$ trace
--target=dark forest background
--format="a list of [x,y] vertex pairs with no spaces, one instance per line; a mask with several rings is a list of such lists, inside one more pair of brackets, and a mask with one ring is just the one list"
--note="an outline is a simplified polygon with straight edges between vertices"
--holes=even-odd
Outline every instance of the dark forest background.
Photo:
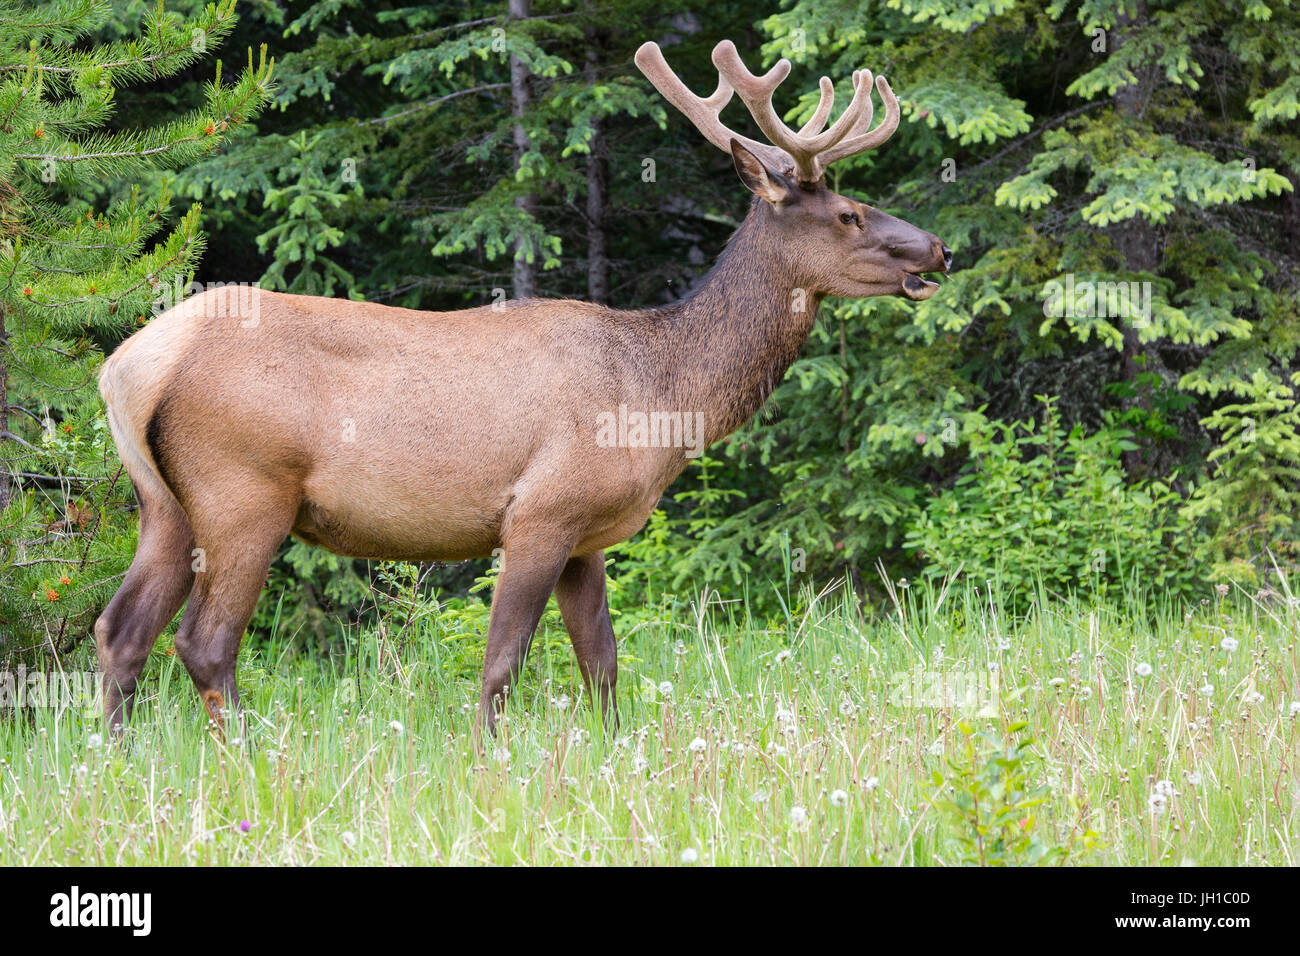
[[[629,619],[712,588],[781,614],[776,588],[847,580],[868,606],[883,596],[882,578],[971,575],[1014,609],[1044,593],[1137,593],[1197,601],[1218,586],[1270,592],[1295,563],[1300,480],[1300,306],[1300,9],[1286,2],[927,0],[798,0],[786,3],[511,0],[507,3],[245,2],[217,18],[197,2],[70,3],[6,5],[5,11],[89,12],[85,31],[7,27],[0,77],[0,178],[6,239],[0,248],[5,480],[0,490],[0,626],[8,650],[65,650],[82,641],[132,555],[134,502],[113,455],[92,381],[100,357],[147,318],[147,292],[128,280],[136,258],[55,266],[30,252],[52,234],[28,229],[31,215],[72,231],[100,221],[115,230],[141,195],[177,245],[165,275],[442,310],[482,305],[502,294],[584,298],[634,308],[684,296],[708,269],[750,202],[730,163],[652,90],[631,63],[637,45],[654,38],[693,90],[713,90],[712,46],[731,37],[752,69],[787,56],[795,63],[776,104],[793,126],[812,115],[819,75],[833,77],[843,105],[851,71],[866,66],[889,77],[903,104],[903,124],[886,147],[833,167],[830,185],[938,234],[955,250],[954,272],[932,299],[828,300],[804,352],[757,419],[688,468],[640,535],[612,553],[613,604]],[[252,627],[325,652],[376,609],[377,594],[472,605],[491,574],[487,562],[421,567],[367,565],[286,542]],[[92,130],[57,126],[56,104],[92,100],[98,87],[49,84],[44,120],[21,89],[33,42],[118,62],[207,18],[212,43],[159,69],[108,70],[115,96],[93,136],[183,135],[186,123],[221,141],[167,163],[71,162],[54,183],[42,180],[38,151],[83,148]],[[1052,309],[1052,283],[1148,283],[1149,307]],[[261,46],[275,62],[269,83],[254,76],[245,107],[213,100],[215,61],[233,78]],[[133,256],[148,255],[147,230],[132,234]],[[750,122],[738,103],[726,114],[733,126]],[[210,133],[205,117],[240,116]],[[77,279],[76,296],[45,294]]]

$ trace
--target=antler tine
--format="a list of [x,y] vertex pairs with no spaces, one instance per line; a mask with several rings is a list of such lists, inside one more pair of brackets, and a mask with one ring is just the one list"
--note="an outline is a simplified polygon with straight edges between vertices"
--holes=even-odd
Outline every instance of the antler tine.
[[[708,140],[727,153],[734,139],[783,172],[794,172],[801,182],[814,183],[821,179],[824,169],[835,161],[879,146],[896,130],[900,119],[898,102],[884,77],[873,77],[886,109],[885,120],[874,130],[868,131],[874,114],[871,95],[872,72],[866,69],[853,72],[853,97],[845,111],[829,128],[823,129],[833,108],[834,85],[826,76],[820,79],[820,101],[810,120],[796,133],[780,119],[771,102],[774,92],[790,73],[791,63],[783,58],[762,76],[754,75],[744,64],[731,40],[722,40],[715,48],[711,57],[720,74],[714,94],[704,99],[691,92],[670,68],[657,44],[650,40],[641,46],[634,57],[636,64],[658,91],[693,123]],[[734,92],[738,94],[771,145],[761,143],[738,134],[721,123],[720,112],[729,102]]]
[[841,142],[847,138],[865,133],[870,127],[874,114],[874,109],[871,99],[871,90],[873,75],[869,69],[854,71],[852,78],[855,99],[860,97],[863,105],[851,125],[846,125],[844,132],[837,141]]
[[744,65],[733,43],[727,40],[719,43],[713,52],[713,60],[720,73],[735,89],[768,139],[792,157],[801,181],[814,182],[821,178],[822,172],[827,163],[819,156],[859,127],[864,113],[871,110],[870,86],[858,72],[854,76],[854,95],[847,109],[830,128],[814,135],[804,132],[811,126],[819,127],[824,123],[833,102],[833,85],[824,77],[821,85],[821,99],[812,119],[799,133],[794,132],[779,118],[772,104],[772,94],[790,72],[790,62],[783,58],[761,77],[754,76]]
[[[820,157],[821,163],[825,166],[844,158],[874,149],[884,143],[896,130],[899,124],[901,117],[898,101],[885,77],[878,75],[875,79],[875,85],[886,108],[885,116],[880,125],[870,132],[865,131],[870,122],[871,114],[867,113],[866,120],[855,125],[851,135],[841,140]],[[865,86],[870,82],[870,71],[863,70],[868,82]]]
[[730,142],[734,139],[756,154],[779,166],[785,166],[790,160],[780,148],[755,141],[728,128],[720,120],[720,112],[730,101],[733,94],[733,87],[726,77],[720,74],[717,88],[708,98],[702,98],[692,92],[671,69],[657,43],[648,40],[635,53],[634,62],[656,89],[675,107],[714,145],[725,152],[731,152]]
[[741,59],[732,40],[723,40],[717,44],[712,54],[712,59],[721,76],[729,82],[745,104],[757,124],[772,144],[784,152],[801,181],[815,181],[820,175],[814,152],[809,150],[806,143],[779,118],[772,105],[772,94],[790,72],[791,63],[783,58],[761,77],[750,72]]
[[[846,139],[865,133],[870,127],[874,113],[871,97],[872,72],[865,69],[852,73],[853,97],[847,109],[827,131],[809,138],[809,144],[817,153],[818,175],[835,160],[828,158],[835,146]],[[798,134],[804,139],[816,122],[818,128],[824,121],[823,110],[829,110],[829,99],[833,99],[833,85],[828,78],[822,77],[822,99],[813,117]],[[820,116],[822,123],[817,123]],[[832,92],[827,96],[828,89]]]
[[815,135],[823,129],[831,111],[834,100],[834,87],[832,81],[827,77],[823,76],[820,81],[820,99],[819,104],[813,116],[799,131],[799,136],[806,136]]

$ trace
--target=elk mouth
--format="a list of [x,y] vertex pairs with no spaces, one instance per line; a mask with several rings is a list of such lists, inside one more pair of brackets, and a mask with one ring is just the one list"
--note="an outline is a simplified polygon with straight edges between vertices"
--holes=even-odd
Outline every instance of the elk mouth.
[[938,283],[924,277],[923,273],[915,272],[906,272],[902,282],[902,292],[907,298],[918,301],[929,298],[939,287]]

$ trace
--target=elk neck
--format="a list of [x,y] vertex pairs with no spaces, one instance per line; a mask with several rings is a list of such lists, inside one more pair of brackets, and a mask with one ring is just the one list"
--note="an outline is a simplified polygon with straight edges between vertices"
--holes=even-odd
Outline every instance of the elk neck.
[[798,355],[811,330],[822,295],[812,290],[809,279],[793,257],[798,253],[781,242],[781,230],[771,220],[777,213],[765,202],[755,198],[746,217],[701,285],[682,301],[651,313],[658,348],[652,350],[663,361],[662,380],[672,384],[664,397],[678,410],[704,412],[708,444],[723,438],[748,421],[770,395]]

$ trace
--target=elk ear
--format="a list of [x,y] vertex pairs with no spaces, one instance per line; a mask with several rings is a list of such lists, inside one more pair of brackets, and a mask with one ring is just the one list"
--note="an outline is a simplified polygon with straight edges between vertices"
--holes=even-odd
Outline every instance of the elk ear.
[[780,205],[788,202],[794,197],[794,191],[789,181],[779,172],[771,167],[733,137],[730,142],[730,148],[737,171],[743,183],[754,193],[774,205]]

